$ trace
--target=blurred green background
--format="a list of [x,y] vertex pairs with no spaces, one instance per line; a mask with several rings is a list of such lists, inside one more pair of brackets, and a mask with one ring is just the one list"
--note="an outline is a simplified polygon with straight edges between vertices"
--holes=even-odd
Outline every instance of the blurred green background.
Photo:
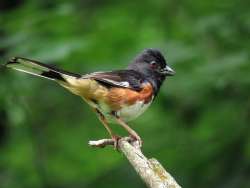
[[[85,73],[101,70],[120,69],[126,66],[136,54],[145,48],[153,47],[161,49],[170,65],[177,71],[176,76],[167,79],[154,103],[145,114],[129,124],[140,134],[144,141],[143,151],[146,155],[156,157],[183,187],[212,188],[250,188],[250,63],[249,59],[250,43],[250,17],[249,2],[233,0],[210,1],[190,0],[121,1],[109,0],[84,1],[76,0],[0,0],[0,64],[5,63],[10,56],[21,56],[53,64],[70,71]],[[14,71],[0,68],[0,188],[37,188],[50,187],[57,188],[80,187],[146,187],[123,156],[112,148],[96,149],[87,146],[88,140],[108,137],[107,133],[94,114],[82,100],[50,81]],[[127,134],[117,126],[113,125],[114,129],[122,135]]]

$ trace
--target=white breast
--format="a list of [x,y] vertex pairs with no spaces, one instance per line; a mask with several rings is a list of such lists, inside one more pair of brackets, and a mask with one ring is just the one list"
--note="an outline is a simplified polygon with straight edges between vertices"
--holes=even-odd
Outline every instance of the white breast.
[[[135,104],[131,105],[123,106],[120,110],[116,111],[117,116],[121,118],[123,121],[127,122],[137,118],[139,116],[150,106],[151,102],[151,101],[146,104],[142,101],[137,101]],[[97,105],[93,103],[93,104],[89,102],[89,104],[93,107],[98,109],[105,117],[108,121],[110,123],[117,123],[117,122],[112,114],[111,116],[112,111],[106,103],[100,103]]]
[[151,102],[150,102],[146,104],[142,101],[137,101],[134,105],[126,106],[124,106],[121,110],[117,111],[117,115],[123,119],[125,121],[130,121],[138,117],[139,116],[150,106]]

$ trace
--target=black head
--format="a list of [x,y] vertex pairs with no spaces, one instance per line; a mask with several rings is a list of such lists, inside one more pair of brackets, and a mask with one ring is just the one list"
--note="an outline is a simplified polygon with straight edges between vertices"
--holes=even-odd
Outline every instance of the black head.
[[176,72],[168,66],[164,57],[160,51],[156,49],[146,49],[141,53],[140,53],[128,67],[128,69],[132,69],[141,73],[146,76],[147,79],[149,79],[153,85],[156,91],[157,89],[157,92],[164,80],[165,80],[166,76],[173,76]]

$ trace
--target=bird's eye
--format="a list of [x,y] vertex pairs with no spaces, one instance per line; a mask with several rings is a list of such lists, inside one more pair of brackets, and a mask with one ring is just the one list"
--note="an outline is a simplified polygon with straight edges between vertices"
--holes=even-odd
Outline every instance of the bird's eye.
[[151,68],[156,69],[158,66],[156,62],[154,61],[150,62],[150,64]]

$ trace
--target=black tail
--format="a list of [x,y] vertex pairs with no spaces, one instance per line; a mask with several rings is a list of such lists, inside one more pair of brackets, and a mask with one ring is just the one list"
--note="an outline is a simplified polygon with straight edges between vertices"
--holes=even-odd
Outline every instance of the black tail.
[[65,71],[57,68],[50,65],[45,64],[32,60],[24,58],[19,57],[15,57],[11,59],[10,59],[8,63],[4,66],[9,67],[15,69],[19,71],[25,72],[30,74],[42,77],[49,79],[58,81],[62,81],[66,82],[69,77],[72,78],[72,77],[76,78],[80,78],[82,76],[81,75]]

